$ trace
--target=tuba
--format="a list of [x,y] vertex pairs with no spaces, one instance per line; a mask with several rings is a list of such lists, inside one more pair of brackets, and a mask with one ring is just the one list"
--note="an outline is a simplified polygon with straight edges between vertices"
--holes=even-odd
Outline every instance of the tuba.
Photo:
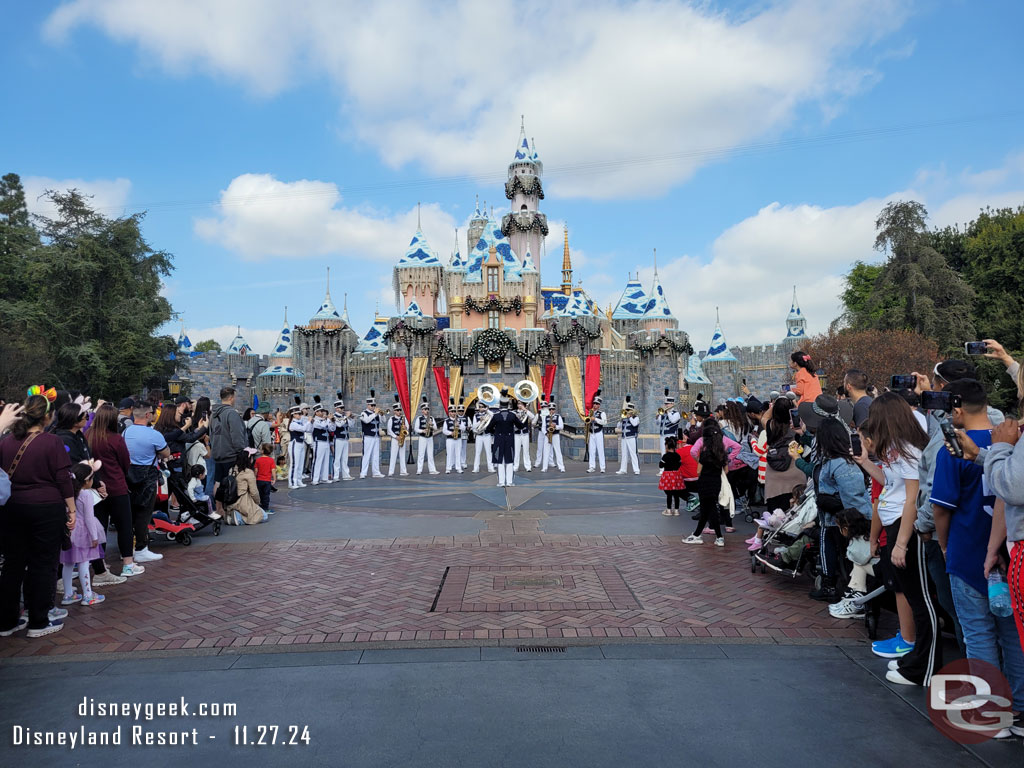
[[484,403],[488,408],[497,407],[500,402],[500,393],[497,387],[492,384],[483,384],[478,388],[477,393],[478,400]]
[[536,384],[528,379],[524,379],[515,384],[513,391],[515,399],[521,403],[528,405],[536,400],[539,396],[540,392]]

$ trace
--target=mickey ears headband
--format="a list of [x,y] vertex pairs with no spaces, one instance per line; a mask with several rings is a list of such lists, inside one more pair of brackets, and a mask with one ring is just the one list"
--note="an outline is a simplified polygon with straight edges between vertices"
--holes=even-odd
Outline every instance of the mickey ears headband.
[[44,397],[47,401],[47,411],[49,411],[49,406],[57,399],[57,392],[55,388],[51,387],[47,389],[42,385],[32,385],[27,390],[27,397],[38,396]]

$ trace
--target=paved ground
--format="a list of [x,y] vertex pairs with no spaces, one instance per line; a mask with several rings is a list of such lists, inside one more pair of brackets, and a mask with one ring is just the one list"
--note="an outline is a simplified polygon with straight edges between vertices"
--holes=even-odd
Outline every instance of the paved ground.
[[[161,541],[165,558],[139,578],[106,590],[108,601],[95,609],[74,606],[64,632],[32,642],[22,636],[0,639],[0,680],[15,708],[0,709],[0,734],[19,724],[38,729],[104,726],[72,711],[83,696],[142,703],[177,699],[238,702],[239,715],[198,727],[209,739],[187,758],[201,765],[278,764],[263,748],[230,746],[234,724],[309,724],[312,744],[288,749],[288,761],[297,765],[659,765],[684,759],[695,764],[787,766],[808,759],[843,765],[914,763],[1020,765],[1020,744],[989,744],[970,752],[942,739],[923,714],[924,691],[895,690],[881,679],[885,663],[870,655],[861,623],[836,621],[806,596],[809,581],[751,572],[745,544],[751,526],[743,523],[724,548],[680,544],[693,525],[688,514],[666,519],[653,470],[638,477],[591,476],[572,463],[567,474],[530,474],[506,493],[489,474],[444,475],[358,481],[275,494],[276,515],[266,525],[201,532],[189,548]],[[140,747],[116,754],[158,765],[180,764],[180,750]],[[65,752],[20,752],[0,736],[0,765],[9,753],[33,763]],[[109,750],[75,751],[76,765],[109,763]],[[145,728],[185,727],[166,719]],[[565,650],[539,653],[541,644]]]
[[751,573],[743,532],[728,536],[727,548],[683,546],[679,539],[695,525],[687,514],[666,519],[653,471],[642,476],[586,475],[577,464],[567,473],[533,473],[508,490],[495,487],[493,474],[445,475],[356,481],[275,494],[276,513],[268,524],[198,534],[191,548],[163,541],[159,546],[167,556],[136,581],[107,589],[108,601],[97,609],[74,608],[65,632],[34,642],[20,636],[0,643],[0,656],[83,654],[179,649],[381,642],[607,638],[760,639],[770,642],[820,641],[855,644],[865,641],[860,622],[832,620],[822,605],[806,600],[808,581]]

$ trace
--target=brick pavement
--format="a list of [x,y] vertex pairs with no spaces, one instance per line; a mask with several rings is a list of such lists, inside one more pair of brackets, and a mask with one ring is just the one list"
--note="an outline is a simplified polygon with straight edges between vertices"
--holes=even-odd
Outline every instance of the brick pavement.
[[729,638],[783,642],[856,642],[865,639],[861,623],[830,619],[824,605],[807,599],[807,581],[752,573],[739,535],[731,536],[727,548],[684,546],[677,537],[556,535],[540,532],[536,520],[498,520],[475,536],[310,540],[231,543],[231,529],[209,547],[165,547],[165,560],[148,566],[146,575],[106,589],[107,602],[94,608],[73,606],[64,632],[31,642],[21,634],[0,640],[0,657],[352,643],[420,641],[442,642],[499,639],[674,638],[682,640]]

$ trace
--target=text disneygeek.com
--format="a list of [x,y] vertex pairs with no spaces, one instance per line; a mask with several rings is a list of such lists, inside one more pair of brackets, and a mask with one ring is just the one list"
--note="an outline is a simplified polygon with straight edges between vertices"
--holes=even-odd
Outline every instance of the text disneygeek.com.
[[[23,724],[12,726],[11,747],[57,746],[72,749],[99,746],[195,746],[208,741],[215,742],[218,737],[233,746],[301,746],[310,744],[311,737],[308,725],[292,724],[261,724],[253,723],[224,725],[225,718],[238,718],[237,704],[229,702],[189,702],[183,697],[176,701],[162,702],[111,702],[84,697],[74,712],[80,718],[92,719],[111,718],[130,719],[136,724],[111,726],[106,728],[83,724],[68,730],[53,730],[39,729]],[[196,718],[219,719],[219,723],[204,727],[157,728],[137,723],[150,723],[158,718]]]

